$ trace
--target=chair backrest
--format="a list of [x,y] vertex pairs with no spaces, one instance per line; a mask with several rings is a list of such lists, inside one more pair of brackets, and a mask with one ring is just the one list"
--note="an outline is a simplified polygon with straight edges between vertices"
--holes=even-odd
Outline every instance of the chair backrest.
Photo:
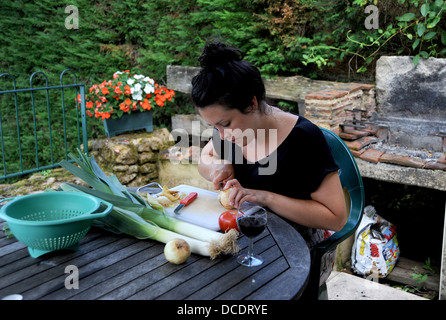
[[344,191],[348,191],[348,197],[350,201],[350,212],[347,222],[344,227],[329,238],[325,240],[318,245],[325,252],[329,250],[341,242],[355,232],[361,221],[365,201],[364,194],[364,189],[362,179],[354,157],[342,139],[333,132],[325,128],[321,128],[328,143],[331,148],[335,160],[340,168],[339,173],[340,178]]
[[346,196],[347,206],[349,213],[348,220],[342,229],[311,248],[311,266],[310,275],[304,295],[304,299],[319,299],[324,296],[323,292],[327,292],[325,283],[321,283],[320,278],[321,261],[324,254],[333,249],[340,243],[354,233],[361,222],[365,199],[364,196],[364,189],[362,179],[354,157],[342,139],[333,132],[325,128],[321,128],[326,140],[331,148],[334,158],[340,168],[339,173],[340,180]]

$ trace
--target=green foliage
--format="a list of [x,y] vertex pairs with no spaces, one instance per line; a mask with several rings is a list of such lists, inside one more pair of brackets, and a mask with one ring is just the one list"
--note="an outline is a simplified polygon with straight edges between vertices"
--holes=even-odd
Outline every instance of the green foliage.
[[[386,54],[401,55],[412,55],[414,65],[418,64],[420,58],[439,57],[446,56],[446,2],[442,0],[398,0],[397,6],[393,8],[391,19],[380,19],[378,30],[368,30],[364,28],[359,31],[348,30],[347,35],[347,42],[333,46],[322,44],[312,47],[306,62],[309,63],[321,61],[326,62],[327,58],[323,55],[324,50],[335,50],[361,59],[361,66],[357,68],[357,72],[365,72],[369,66],[381,56]],[[372,4],[378,4],[377,0],[355,0],[352,4],[362,7]],[[386,13],[385,9],[389,7],[391,1],[380,1],[378,7],[380,15]],[[352,8],[347,11],[357,12],[357,8]],[[388,22],[384,27],[382,21]],[[319,62],[318,67],[322,67]]]
[[425,261],[424,265],[423,266],[423,270],[420,271],[416,266],[412,268],[412,274],[411,272],[412,279],[416,281],[417,285],[417,287],[413,289],[416,290],[420,290],[423,286],[428,277],[435,274],[435,270],[432,266],[430,257],[428,257]]
[[[0,70],[23,78],[37,70],[43,70],[54,80],[66,68],[72,68],[87,86],[118,70],[130,69],[141,74],[148,74],[162,84],[165,80],[165,69],[168,64],[196,65],[202,47],[207,40],[217,38],[239,47],[245,52],[246,58],[256,65],[266,75],[315,75],[315,71],[328,69],[354,58],[362,61],[361,72],[382,54],[415,55],[415,60],[432,56],[441,57],[446,56],[446,25],[445,18],[446,0],[361,0],[347,1],[305,0],[300,1],[286,0],[167,0],[147,1],[127,0],[118,2],[109,0],[96,1],[74,0],[69,3],[79,8],[79,29],[67,29],[64,24],[68,14],[65,13],[66,2],[45,0],[19,0],[4,3],[0,9]],[[368,16],[363,9],[372,3],[379,8],[379,30],[367,30],[363,23]]]

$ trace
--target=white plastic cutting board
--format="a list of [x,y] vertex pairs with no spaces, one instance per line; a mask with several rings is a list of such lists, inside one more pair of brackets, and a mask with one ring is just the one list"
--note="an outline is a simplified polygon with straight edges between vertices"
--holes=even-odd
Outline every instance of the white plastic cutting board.
[[179,214],[175,214],[173,211],[179,203],[172,207],[165,208],[167,213],[175,217],[180,220],[192,223],[215,231],[220,231],[218,220],[220,214],[226,210],[220,203],[218,200],[218,192],[215,192],[188,185],[180,185],[169,189],[176,191],[183,192],[187,195],[191,192],[197,192],[198,196],[191,204],[182,208],[179,212]]

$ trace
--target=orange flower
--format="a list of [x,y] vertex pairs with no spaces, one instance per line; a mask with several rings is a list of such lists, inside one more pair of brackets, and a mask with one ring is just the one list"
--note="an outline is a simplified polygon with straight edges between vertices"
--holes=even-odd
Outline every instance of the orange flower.
[[151,110],[151,105],[148,99],[144,99],[143,103],[142,104],[143,109],[147,110]]
[[109,88],[104,87],[103,86],[101,90],[102,94],[106,95],[104,94],[109,94],[110,93],[108,89]]
[[161,107],[165,106],[164,105],[164,101],[163,101],[159,99],[155,99],[156,104]]
[[92,108],[94,104],[93,103],[92,101],[87,101],[86,104],[86,108]]
[[114,92],[118,94],[122,94],[123,93],[120,87],[116,87],[114,90]]
[[129,99],[127,99],[124,101],[127,106],[130,106],[132,103],[133,102]]
[[95,84],[91,87],[90,88],[89,90],[90,94],[93,90],[97,89],[97,86],[99,85]]
[[129,107],[124,103],[122,103],[118,106],[120,106],[120,110],[125,111],[123,112],[127,112],[129,111]]
[[131,89],[129,85],[127,85],[123,88],[125,89],[124,93],[128,95],[132,94],[131,93]]

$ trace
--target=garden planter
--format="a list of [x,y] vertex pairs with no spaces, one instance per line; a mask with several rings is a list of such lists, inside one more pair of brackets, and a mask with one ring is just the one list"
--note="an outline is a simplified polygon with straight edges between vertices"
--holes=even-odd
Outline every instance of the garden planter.
[[153,111],[145,111],[143,112],[133,112],[129,114],[124,114],[119,118],[114,118],[104,119],[104,126],[106,134],[109,138],[118,135],[116,134],[127,132],[144,129],[148,132],[153,132]]

